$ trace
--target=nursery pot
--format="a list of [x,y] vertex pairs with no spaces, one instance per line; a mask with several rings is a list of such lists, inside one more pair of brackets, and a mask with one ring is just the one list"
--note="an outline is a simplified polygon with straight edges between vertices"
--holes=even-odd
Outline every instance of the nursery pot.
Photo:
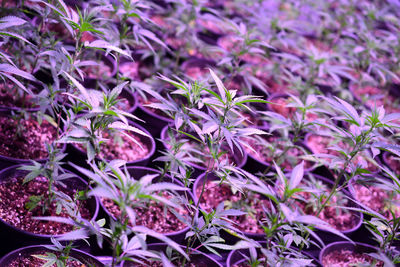
[[[229,267],[238,266],[241,264],[245,263],[247,259],[246,257],[250,257],[250,254],[248,249],[242,249],[238,250],[234,250],[230,252],[226,260],[226,266]],[[310,266],[321,266],[320,262],[314,257],[308,253],[303,251],[302,254],[309,258],[313,260],[312,263],[315,264]],[[266,242],[262,241],[263,242],[258,242],[263,246],[265,246]]]
[[[213,174],[211,173],[210,172],[206,178],[206,173],[204,173],[197,177],[197,178],[194,183],[193,188],[193,195],[194,203],[197,204],[200,200],[197,191],[198,188],[202,188],[204,183],[208,181],[215,181],[220,179]],[[226,231],[223,231],[220,233],[222,238],[229,243],[233,244],[240,240],[239,238],[231,234]],[[243,232],[244,235],[251,239],[260,241],[265,239],[265,235],[263,231],[263,233],[259,233]],[[199,205],[204,208],[202,204]],[[204,180],[207,179],[207,181]],[[204,197],[204,192],[203,195]]]
[[[223,146],[229,151],[233,157],[235,165],[239,168],[241,168],[246,164],[247,158],[247,154],[243,147],[241,152],[236,146],[233,146],[233,152],[231,152],[230,148],[226,145]],[[207,170],[206,166],[199,165],[195,163],[189,162],[187,164],[195,169],[194,170],[193,176],[195,177],[199,175]],[[162,129],[161,134],[161,140],[167,141],[169,139],[168,134],[168,129],[169,125],[167,125]],[[169,149],[163,141],[164,149],[169,150],[170,148]]]
[[[151,158],[155,151],[155,140],[148,131],[141,126],[129,120],[130,125],[139,129],[149,135],[145,136],[139,134],[135,134],[140,140],[141,143],[148,148],[148,153],[145,157],[135,160],[127,161],[127,165],[130,166],[134,165],[137,166],[146,166],[149,162],[150,158]],[[85,167],[89,167],[86,161],[87,157],[86,151],[74,144],[69,144],[69,159],[76,164]],[[101,161],[101,159],[96,156],[96,160]],[[112,138],[112,136],[109,137]]]
[[328,245],[324,247],[321,251],[319,255],[319,261],[321,262],[322,266],[326,266],[328,267],[328,265],[324,265],[324,258],[330,253],[340,250],[348,250],[357,253],[374,253],[379,252],[379,249],[373,246],[367,244],[355,242],[353,243],[346,241],[342,241],[338,242],[335,242]]
[[[57,237],[61,235],[39,234],[20,229],[13,225],[0,218],[0,240],[8,240],[6,244],[3,242],[0,246],[2,251],[9,251],[18,247],[22,245],[26,245],[50,243],[50,237]],[[0,183],[5,182],[12,178],[16,176],[20,176],[24,177],[29,172],[22,170],[17,169],[22,165],[15,165],[5,169],[0,172]],[[87,188],[87,183],[82,179],[78,177],[74,177],[62,181],[68,188],[75,189],[79,189],[83,190]],[[87,200],[87,204],[86,208],[90,211],[91,219],[96,219],[98,213],[99,207],[98,201],[96,197],[92,197]],[[46,216],[45,214],[40,216]]]
[[[168,182],[176,184],[183,187],[183,184],[179,181],[170,177],[170,176],[166,175],[162,177],[159,170],[138,166],[127,166],[127,170],[133,179],[138,179],[145,175],[158,174],[161,176],[155,178],[153,181],[161,182]],[[186,233],[189,229],[187,226],[181,230],[176,231],[168,233],[164,233],[163,235],[173,240],[178,243],[182,243],[184,241]],[[103,217],[116,219],[114,215],[105,207],[103,202],[100,199],[100,205],[102,208],[102,213],[106,216],[101,216]],[[183,196],[187,194],[188,197],[193,199],[191,192],[187,191],[186,192],[182,191],[178,191],[179,194]],[[159,240],[149,236],[146,242],[149,243],[159,242]],[[159,216],[164,216],[163,214],[159,214]]]
[[[51,250],[42,245],[36,245],[34,246],[29,246],[20,248],[13,251],[9,253],[0,259],[0,266],[6,267],[10,264],[15,260],[19,259],[23,259],[24,257],[28,257],[31,255],[42,255],[47,252],[55,253]],[[72,249],[69,255],[72,257],[77,259],[86,266],[101,267],[106,266],[98,260],[93,256],[83,251],[76,249]]]
[[[357,214],[355,216],[357,220],[354,226],[348,229],[344,230],[337,230],[340,232],[350,238],[354,238],[357,232],[360,228],[363,222],[363,213],[359,212],[351,211],[349,211]],[[315,226],[316,230],[315,231],[316,233],[321,239],[324,243],[330,243],[336,241],[341,241],[344,239],[332,233],[318,228],[318,226]],[[334,183],[330,180],[326,178],[316,174],[312,174],[312,176],[321,181],[331,189]],[[349,202],[346,206],[353,207],[357,207],[358,209],[358,205],[351,200],[351,195],[348,191],[343,189],[341,192],[345,194],[348,198]],[[304,178],[307,179],[307,177]]]
[[[221,267],[224,266],[206,254],[202,252],[197,250],[191,249],[190,252],[190,263],[192,263],[196,266],[201,267]],[[153,244],[150,244],[147,249],[151,250],[161,252],[167,255],[166,250],[170,247],[166,244],[162,243],[157,243]],[[121,267],[125,267],[134,266],[136,265],[130,265],[128,261],[124,261],[121,263]],[[180,247],[185,251],[186,251],[186,247],[182,246]]]

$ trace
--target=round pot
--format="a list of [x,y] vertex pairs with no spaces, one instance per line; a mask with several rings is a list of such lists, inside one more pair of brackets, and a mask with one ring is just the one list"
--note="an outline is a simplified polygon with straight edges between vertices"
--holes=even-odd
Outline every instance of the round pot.
[[[232,267],[240,264],[246,262],[246,257],[250,257],[250,255],[249,250],[245,249],[241,249],[239,250],[234,250],[230,252],[227,258],[226,262],[226,266],[228,267]],[[321,266],[320,262],[318,260],[308,253],[303,251],[302,254],[308,258],[313,260],[313,265],[309,265],[312,266]],[[263,242],[259,242],[263,247],[266,243],[264,240]]]
[[[0,259],[0,266],[6,267],[15,260],[21,257],[32,255],[43,252],[54,252],[41,245],[32,246],[24,247],[17,249],[9,253]],[[70,252],[70,256],[78,259],[87,266],[101,267],[106,266],[98,260],[93,256],[83,251],[76,249],[72,249]]]
[[[359,212],[355,212],[358,219],[356,223],[352,228],[345,230],[338,230],[338,231],[347,236],[351,238],[355,237],[363,222],[363,213]],[[318,228],[318,226],[315,226],[316,230],[317,231],[315,231],[325,244],[326,243],[330,243],[336,241],[341,241],[344,239],[334,234],[324,230]],[[316,174],[312,174],[314,177],[330,187],[331,187],[335,184],[332,181],[322,176]],[[351,193],[346,190],[343,189],[341,192],[345,194],[348,198],[350,203],[346,204],[350,207],[354,207],[359,208],[357,204],[352,201]]]
[[[166,175],[165,176],[161,176],[161,173],[159,170],[138,166],[128,166],[127,169],[132,178],[140,178],[145,175],[152,174],[156,174],[160,175],[159,177],[155,178],[155,181],[161,182],[167,182],[174,183],[180,186],[184,186],[181,182]],[[178,243],[182,243],[184,241],[186,233],[189,231],[189,227],[186,227],[181,230],[173,232],[167,233],[162,234]],[[104,216],[102,217],[106,217],[116,219],[113,214],[108,211],[101,200],[99,200]],[[187,195],[188,197],[193,199],[192,195],[188,190],[187,192],[179,191],[179,194],[183,196]],[[159,240],[149,236],[146,242],[150,243],[159,242]]]
[[[251,151],[247,150],[248,158],[248,159],[245,166],[244,165],[244,169],[252,172],[253,173],[267,171],[265,170],[270,169],[270,171],[274,171],[275,169],[272,163],[265,161],[255,156]],[[299,142],[295,144],[295,145],[303,148],[306,152],[311,151],[308,146],[304,143]],[[312,172],[315,170],[316,166],[314,163],[313,165],[306,168],[304,170],[308,172]],[[288,168],[284,170],[282,169],[284,171],[288,173],[290,173],[294,167],[295,166],[291,166],[291,168]],[[254,127],[262,130],[266,130],[265,128],[261,127]],[[277,133],[274,137],[279,137]]]
[[[155,140],[148,131],[141,126],[129,120],[130,125],[139,129],[149,135],[151,137],[144,136],[137,134],[136,136],[140,138],[140,140],[144,145],[148,147],[149,152],[144,158],[131,161],[128,161],[127,164],[129,166],[135,165],[140,166],[146,166],[149,162],[150,158],[151,158],[155,151]],[[87,152],[76,145],[70,143],[69,150],[72,155],[69,155],[70,159],[76,164],[88,167],[86,160],[87,158]],[[96,157],[97,161],[101,161],[101,159]]]
[[[204,180],[206,177],[206,173],[204,173],[197,177],[197,178],[194,183],[193,188],[193,199],[195,204],[197,204],[200,200],[199,201],[199,196],[197,194],[197,189],[202,187],[204,182]],[[239,238],[225,231],[221,231],[221,237],[229,243],[233,244],[240,240],[239,239]],[[243,234],[250,238],[254,240],[264,240],[265,238],[265,234],[263,233],[256,233],[244,232]],[[220,179],[214,175],[215,174],[209,173],[207,177],[208,182],[209,181],[213,181],[218,180]],[[202,204],[199,205],[204,208]]]
[[[305,137],[305,141],[304,142],[305,144],[313,154],[319,154],[322,152],[317,151],[314,146],[310,143],[310,138],[313,136],[320,136],[329,138],[333,138],[332,136],[321,134],[307,133]],[[329,177],[333,180],[334,180],[334,176],[331,169],[327,166],[325,165],[323,171],[327,177]],[[378,168],[377,166],[375,171],[370,171],[370,175],[373,176],[373,175],[377,175],[380,171],[379,167]],[[381,163],[380,159],[377,157],[375,157],[375,159],[376,163],[380,165]],[[365,157],[369,155],[367,154],[366,154]],[[317,143],[320,144],[321,144],[321,142]],[[334,151],[332,150],[327,150],[330,151]]]
[[351,243],[347,241],[342,241],[338,242],[335,242],[328,245],[324,247],[321,251],[319,255],[319,261],[321,262],[322,266],[326,266],[323,264],[325,256],[332,252],[339,250],[349,250],[358,253],[375,253],[379,251],[377,248],[367,244],[355,242]]
[[[0,244],[0,250],[5,251],[9,251],[18,247],[22,245],[28,245],[42,243],[50,243],[50,238],[59,236],[61,235],[39,234],[29,232],[25,230],[20,229],[12,225],[0,218],[0,239],[4,240],[8,240],[8,242]],[[6,181],[16,175],[26,176],[27,171],[17,169],[22,165],[15,165],[5,169],[0,172],[0,181]],[[74,177],[63,181],[64,184],[70,188],[78,188],[82,190],[86,189],[88,185],[82,178],[78,177]],[[99,209],[99,204],[97,198],[92,197],[87,200],[88,208],[91,214],[91,219],[96,219]]]
[[[194,263],[196,267],[197,266],[204,266],[220,267],[224,266],[206,254],[200,251],[191,249],[191,253],[190,262]],[[162,252],[166,255],[167,255],[166,251],[168,247],[166,244],[162,243],[156,243],[154,244],[150,244],[148,247],[149,250],[158,251],[158,252]],[[128,267],[130,266],[128,262],[124,260],[121,264],[121,267]],[[186,250],[186,247],[182,246],[181,245],[182,249]]]
[[[247,158],[247,154],[243,148],[242,149],[243,154],[240,151],[236,146],[234,146],[232,155],[235,163],[237,167],[241,168],[246,164]],[[192,167],[193,167],[195,171],[193,174],[195,177],[199,175],[203,172],[207,170],[206,166],[199,165],[194,163],[188,162],[187,164]],[[161,140],[167,140],[169,139],[168,134],[168,129],[169,125],[167,125],[162,129],[161,134]],[[164,149],[168,150],[171,149],[167,147],[165,143],[163,143],[164,147]],[[226,149],[230,151],[229,147]]]
[[[0,170],[7,167],[17,164],[30,164],[32,160],[36,161],[40,163],[44,163],[49,158],[31,158],[27,159],[11,157],[11,156],[0,155]],[[0,109],[0,117],[6,116],[10,116],[12,112],[8,111],[1,111]],[[65,145],[64,143],[60,149],[61,152],[65,151],[66,147],[66,143]]]
[[135,113],[136,116],[144,121],[141,125],[147,128],[147,129],[155,138],[159,137],[161,132],[164,127],[170,123],[174,123],[174,120],[165,116],[160,115],[153,111],[147,107],[140,101],[141,97],[137,94],[135,94],[137,101],[138,108]]

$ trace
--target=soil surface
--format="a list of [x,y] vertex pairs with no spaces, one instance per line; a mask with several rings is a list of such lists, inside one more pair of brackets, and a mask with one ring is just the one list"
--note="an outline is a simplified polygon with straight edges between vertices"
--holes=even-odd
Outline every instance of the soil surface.
[[396,216],[396,217],[400,217],[400,208],[399,206],[400,196],[393,192],[391,193],[384,190],[375,186],[368,186],[368,187],[358,184],[354,185],[355,194],[355,198],[360,202],[368,207],[374,211],[379,213],[389,219],[392,219],[392,215],[390,211],[394,211]]
[[[56,214],[56,203],[52,203],[49,209],[43,215],[42,207],[45,202],[42,200],[37,207],[30,211],[24,206],[30,202],[30,197],[43,195],[45,199],[49,196],[48,191],[48,183],[46,178],[42,177],[38,177],[24,185],[22,180],[25,177],[17,176],[0,183],[0,218],[9,224],[15,227],[36,234],[55,235],[64,234],[74,229],[71,225],[32,219],[33,217],[40,216],[48,216],[69,217],[66,211],[62,210],[60,214]],[[69,195],[72,199],[77,190],[66,189],[60,186],[55,186],[54,190],[62,192]],[[83,218],[90,219],[91,217],[89,210],[83,206],[80,211]],[[76,201],[79,206],[81,201]]]
[[12,85],[11,84],[3,83],[4,84],[0,84],[0,106],[4,107],[8,107],[31,108],[36,107],[38,106],[34,104],[32,100],[32,96],[29,95],[25,93],[21,95],[21,94],[14,90],[22,91],[20,90],[22,89],[16,88]]
[[[108,140],[100,145],[101,150],[98,156],[100,158],[109,161],[116,159],[121,159],[127,161],[135,161],[140,160],[146,157],[149,153],[149,147],[141,141],[139,137],[132,133],[129,134],[140,144],[140,146],[124,135],[116,134],[112,135],[108,132],[105,132],[102,137]],[[86,147],[80,144],[77,145],[83,150],[86,151]]]
[[[345,143],[341,142],[335,142],[334,138],[328,136],[316,135],[312,134],[307,140],[307,144],[310,149],[316,154],[327,154],[335,156],[340,157],[341,154],[337,151],[329,148],[336,144],[340,147],[346,149],[344,150],[349,150],[349,145]],[[361,165],[362,167],[371,172],[377,172],[379,168],[371,162],[367,160],[367,156],[361,152],[353,159],[353,163]],[[330,158],[325,158],[323,159],[329,163],[333,160]],[[340,166],[343,167],[343,164]]]
[[101,60],[98,61],[99,65],[97,66],[91,66],[84,69],[86,73],[88,78],[95,79],[108,79],[112,78],[112,68],[103,61]]
[[[336,206],[347,206],[343,201],[344,201],[343,197],[334,195],[331,199],[326,207],[322,211],[318,216],[319,218],[328,223],[337,230],[342,231],[349,230],[355,227],[359,219],[354,212],[349,211]],[[307,214],[316,216],[317,212],[317,208],[315,204],[316,200],[309,192],[299,192],[295,195],[296,201],[296,206],[300,207],[303,212]],[[327,188],[323,191],[326,191],[324,199],[328,196],[329,192]]]
[[[162,203],[152,200],[148,203],[143,205],[143,207],[135,207],[134,210],[136,213],[136,220],[135,225],[141,225],[153,230],[159,233],[165,234],[175,232],[182,230],[188,226],[179,220],[174,214],[165,207]],[[103,198],[101,200],[105,208],[116,218],[120,218],[121,212],[119,208],[112,200]],[[172,196],[163,191],[162,196],[167,199],[171,199]],[[179,214],[184,215],[188,213],[185,209],[176,210]]]
[[121,63],[119,70],[124,77],[127,77],[134,80],[139,80],[139,63],[137,62],[124,62],[126,63]]
[[387,163],[391,169],[392,169],[395,174],[399,175],[400,173],[400,161],[397,156],[392,155],[388,155],[387,158]]
[[48,154],[44,143],[52,143],[56,137],[56,128],[44,119],[41,125],[33,118],[16,120],[10,117],[4,116],[0,116],[0,141],[0,155],[22,159],[32,159],[34,160],[46,158]]
[[[221,202],[225,202],[225,206],[229,205],[229,208],[235,209],[239,209],[244,212],[248,212],[248,215],[236,216],[229,216],[230,219],[235,222],[237,228],[245,233],[262,234],[264,231],[259,223],[265,216],[265,209],[269,209],[270,203],[268,200],[264,199],[258,194],[250,194],[250,191],[246,197],[239,192],[234,194],[228,185],[222,184],[220,185],[214,181],[208,180],[205,185],[205,189],[200,203],[205,210],[209,212],[216,208]],[[196,196],[200,196],[203,182],[201,182],[196,189]]]
[[[282,142],[280,142],[278,137],[269,136],[267,137],[263,137],[264,140],[258,140],[251,138],[246,138],[245,140],[255,151],[255,152],[244,145],[244,148],[247,153],[260,161],[264,162],[268,164],[273,164],[274,156],[281,155],[279,154],[283,151]],[[301,163],[301,159],[298,157],[306,154],[298,148],[294,147],[288,150],[285,154],[285,159],[280,166],[283,170],[291,170],[297,165]],[[309,161],[304,161],[304,168],[307,169],[312,167],[313,163]],[[273,146],[276,150],[274,152],[272,149]]]
[[378,267],[382,267],[384,266],[383,262],[375,260],[375,259],[365,253],[356,253],[349,250],[335,250],[325,256],[322,260],[322,265],[325,267],[348,267],[355,266],[358,264],[370,264],[375,263],[374,267],[375,266]]

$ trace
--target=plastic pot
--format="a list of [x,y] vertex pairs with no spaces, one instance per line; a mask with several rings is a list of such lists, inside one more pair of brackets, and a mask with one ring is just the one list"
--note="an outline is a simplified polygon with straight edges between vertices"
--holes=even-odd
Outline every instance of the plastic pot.
[[[132,178],[138,179],[145,175],[152,174],[157,174],[161,175],[152,181],[162,182],[160,181],[174,183],[178,185],[183,187],[183,184],[181,182],[166,175],[162,177],[161,172],[155,169],[148,168],[139,166],[128,166],[127,169]],[[184,241],[186,233],[189,229],[189,227],[185,227],[184,229],[178,231],[162,234],[178,243],[182,243]],[[99,201],[102,208],[103,213],[106,218],[113,218],[115,221],[116,219],[113,214],[111,214],[103,204],[102,201]],[[184,192],[185,191],[178,191],[179,194],[183,196],[187,194],[189,198],[193,198],[192,194],[188,191]],[[148,243],[154,242],[158,242],[160,241],[149,236],[147,240]]]
[[335,242],[328,245],[324,247],[321,251],[319,255],[319,260],[324,267],[323,262],[325,256],[334,251],[341,250],[349,250],[353,252],[360,253],[375,253],[379,251],[376,247],[367,244],[355,242],[351,243],[347,241],[342,241],[338,242]]
[[[22,245],[30,245],[35,244],[50,243],[50,238],[59,236],[60,235],[38,234],[34,233],[23,230],[16,227],[8,223],[0,218],[0,240],[9,240],[6,242],[2,242],[0,245],[0,251],[9,251],[18,247]],[[6,181],[10,179],[16,175],[20,175],[24,177],[27,173],[27,171],[20,170],[16,169],[22,165],[15,165],[5,169],[0,172],[0,181]],[[75,188],[83,190],[87,188],[87,183],[83,179],[78,177],[74,177],[63,181],[64,184],[70,188]],[[98,199],[94,197],[90,197],[87,202],[88,206],[87,207],[91,213],[92,219],[96,219],[99,210],[99,206]]]
[[[240,151],[235,145],[233,148],[233,152],[231,155],[233,156],[234,162],[237,167],[241,168],[246,164],[247,160],[247,154],[243,148],[242,149],[243,154]],[[186,163],[195,169],[194,170],[193,176],[197,176],[207,170],[207,166],[200,165],[190,162]],[[162,129],[160,139],[165,141],[169,139],[168,134],[168,129],[168,125]],[[167,147],[165,143],[163,143],[164,147],[164,149],[168,150],[171,149]],[[230,147],[226,147],[228,151],[230,151]]]
[[[136,135],[144,145],[148,147],[149,152],[144,158],[131,161],[128,161],[127,164],[129,166],[146,166],[149,162],[150,159],[154,153],[156,148],[154,139],[148,131],[141,126],[129,120],[130,125],[139,129],[149,135],[151,137],[143,136],[138,134]],[[73,144],[69,144],[68,148],[70,153],[69,157],[71,161],[80,166],[88,167],[86,160],[87,159],[87,155],[86,151],[77,146]],[[95,158],[99,161],[102,161],[98,158]]]
[[[318,228],[318,226],[315,226],[316,230],[317,231],[315,231],[324,243],[330,243],[336,241],[341,241],[344,239],[332,233]],[[356,211],[357,215],[356,216],[358,219],[354,227],[351,228],[346,230],[337,230],[340,232],[350,238],[354,238],[356,235],[356,233],[360,228],[363,222],[363,213],[357,212]],[[316,174],[312,174],[312,176],[321,181],[330,187],[332,187],[334,183],[330,180],[326,178]],[[354,207],[359,208],[357,204],[350,200],[352,199],[351,195],[349,191],[343,189],[343,190],[340,191],[345,194],[348,198],[349,202],[347,205],[350,207]]]
[[[207,173],[203,173],[197,177],[193,185],[193,199],[195,204],[196,204],[200,201],[196,191],[203,186],[203,183]],[[221,233],[221,237],[227,241],[228,243],[232,243],[233,244],[240,240],[239,239],[233,235],[225,231],[224,231],[222,232]],[[244,232],[243,234],[248,237],[254,240],[258,240],[260,241],[265,239],[265,234],[263,233],[254,233]],[[215,174],[209,173],[207,177],[208,182],[209,181],[213,181],[218,180],[220,179],[214,175]],[[200,206],[202,206],[201,203]]]
[[[20,248],[13,251],[9,253],[0,259],[0,266],[6,267],[16,259],[45,252],[54,252],[41,245],[34,246],[29,246]],[[93,256],[83,251],[76,249],[71,249],[70,256],[75,258],[79,260],[87,266],[101,267],[106,266],[98,260]]]
[[[241,249],[239,250],[235,250],[230,252],[226,260],[226,267],[230,267],[241,264],[246,262],[247,258],[245,257],[250,257],[250,255],[249,250],[245,249]],[[302,254],[309,258],[313,260],[313,262],[311,262],[315,265],[309,265],[312,266],[321,266],[320,262],[314,257],[308,253],[303,251]],[[267,242],[260,242],[260,243],[263,247],[266,243]],[[282,265],[285,266],[287,265]]]
[[[197,250],[196,251],[192,249],[191,248],[190,255],[190,262],[194,264],[199,267],[221,267],[224,266],[206,254]],[[157,244],[152,244],[148,246],[148,249],[151,250],[155,251],[162,252],[166,255],[166,250],[168,247],[166,244],[162,243],[155,243]],[[132,266],[126,261],[121,262],[121,267],[127,267]],[[186,247],[182,246],[181,246],[184,251],[186,250]]]

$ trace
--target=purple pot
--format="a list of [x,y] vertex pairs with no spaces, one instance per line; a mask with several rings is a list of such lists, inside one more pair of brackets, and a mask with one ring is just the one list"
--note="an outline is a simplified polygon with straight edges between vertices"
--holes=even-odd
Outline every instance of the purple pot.
[[[227,267],[231,267],[246,262],[246,257],[250,257],[250,254],[248,250],[246,249],[243,249],[239,250],[235,250],[230,252],[228,256],[226,261],[226,265]],[[310,259],[312,259],[315,266],[321,266],[320,262],[314,257],[308,253],[303,251],[302,254],[309,258]],[[264,246],[267,243],[264,241],[260,242],[259,243]]]
[[[140,138],[140,140],[144,145],[148,147],[149,151],[149,153],[144,158],[132,161],[128,161],[127,164],[129,166],[134,166],[132,165],[141,166],[146,166],[149,162],[150,159],[154,153],[156,148],[154,139],[148,131],[141,126],[131,121],[128,121],[130,125],[139,129],[149,135],[150,137],[140,135],[136,135]],[[86,151],[85,151],[79,147],[73,144],[70,144],[69,148],[71,153],[70,158],[74,163],[79,165],[82,166],[88,167],[86,160],[87,156],[87,155]],[[97,160],[101,161],[98,157]]]
[[[49,252],[54,252],[41,245],[37,245],[33,246],[23,247],[15,250],[9,253],[0,259],[0,266],[6,267],[7,265],[11,263],[18,258],[22,256],[27,256],[40,253],[40,252],[44,251]],[[98,260],[93,256],[83,251],[75,249],[71,249],[70,256],[75,258],[79,260],[87,266],[101,267],[106,266]]]
[[[191,249],[190,256],[190,262],[194,263],[196,265],[194,266],[203,267],[222,267],[223,265],[219,263],[212,258],[206,254],[200,251]],[[162,243],[155,243],[157,244],[152,244],[148,246],[149,251],[150,250],[162,252],[166,255],[166,251],[168,247],[169,248],[166,244]],[[121,262],[121,267],[127,267],[132,266],[126,261]],[[185,248],[187,247],[181,246],[184,251],[187,249]]]
[[[41,234],[37,234],[22,230],[6,222],[0,218],[0,238],[3,240],[8,240],[8,242],[0,245],[1,250],[5,251],[9,251],[18,247],[22,245],[28,245],[42,243],[50,243],[50,237],[58,237],[58,235]],[[26,176],[27,171],[16,169],[22,165],[15,165],[4,169],[0,173],[0,181],[6,181],[11,178],[15,175],[21,175]],[[87,183],[83,179],[79,177],[75,177],[63,181],[64,184],[71,188],[76,188],[84,191],[87,187]],[[88,201],[88,208],[91,213],[92,219],[96,219],[99,210],[99,206],[98,199],[92,196]]]
[[[140,178],[145,175],[150,174],[159,174],[159,177],[155,178],[159,182],[164,181],[162,182],[167,182],[174,183],[180,186],[184,186],[181,182],[166,175],[161,177],[161,173],[159,170],[138,166],[128,166],[127,169],[132,178]],[[184,241],[186,233],[189,231],[189,227],[185,227],[184,229],[170,233],[162,234],[178,243],[182,243]],[[108,215],[104,217],[116,219],[103,205],[102,201],[99,201],[103,211],[103,214]],[[187,198],[188,197],[193,199],[191,192],[178,191],[180,192],[178,193],[186,198],[185,194],[187,194]],[[149,236],[146,242],[159,242],[159,240]]]
[[[234,159],[234,161],[237,167],[241,168],[246,164],[247,158],[247,154],[243,148],[242,149],[243,155],[240,151],[235,145],[234,147],[234,151],[232,155]],[[189,162],[190,163],[186,163],[191,166],[195,169],[195,173],[192,175],[195,176],[195,177],[199,175],[203,172],[207,170],[207,168],[208,167]],[[161,134],[161,140],[168,140],[168,130],[169,124],[162,129]],[[163,142],[164,148],[164,149],[169,150],[169,149]]]
[[355,242],[351,243],[347,241],[341,241],[339,242],[335,242],[328,245],[324,247],[321,251],[319,255],[319,260],[323,265],[323,260],[325,256],[334,251],[341,250],[343,249],[348,250],[359,253],[375,253],[379,251],[379,249],[373,246],[367,244]]

